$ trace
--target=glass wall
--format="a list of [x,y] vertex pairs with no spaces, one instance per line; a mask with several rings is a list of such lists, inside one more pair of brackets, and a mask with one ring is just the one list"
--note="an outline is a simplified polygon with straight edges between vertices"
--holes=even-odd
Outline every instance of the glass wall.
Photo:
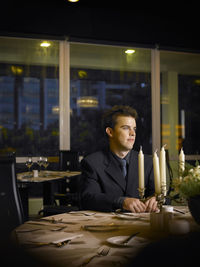
[[70,46],[70,81],[71,79],[70,90],[71,122],[71,149],[80,151],[84,154],[92,152],[100,148],[104,145],[103,134],[101,127],[101,118],[102,114],[106,109],[118,104],[129,105],[137,110],[139,117],[137,124],[137,133],[136,143],[134,148],[138,150],[140,145],[142,145],[144,152],[151,154],[152,148],[152,142],[151,127],[152,123],[151,116],[151,51],[147,49],[135,48],[130,51],[125,47],[119,47],[113,46],[72,43]]
[[200,108],[199,102],[200,96],[200,55],[198,54],[174,52],[165,51],[161,51],[160,55],[161,77],[161,95],[162,117],[162,130],[161,135],[163,144],[167,144],[171,156],[177,155],[181,147],[183,147],[185,154],[196,155],[200,153],[200,118],[199,120]]
[[0,38],[0,152],[16,151],[16,156],[39,155],[46,155],[58,153],[59,147],[59,79],[58,81],[59,73],[58,63],[59,47],[59,43],[55,41],[47,42],[40,40],[9,38]]
[[[82,43],[67,43],[70,48],[70,54],[63,58],[59,48],[60,42],[18,38],[2,38],[0,40],[0,152],[16,151],[17,157],[45,155],[52,156],[58,155],[60,136],[64,136],[63,131],[59,132],[59,115],[65,122],[70,115],[70,130],[66,132],[70,138],[70,149],[79,151],[83,154],[87,154],[100,148],[104,145],[103,132],[101,128],[101,118],[103,111],[117,104],[130,105],[138,111],[139,118],[137,122],[137,136],[134,148],[138,150],[142,145],[144,153],[152,154],[152,120],[156,121],[154,115],[152,118],[151,69],[151,49],[133,48],[118,46],[88,44]],[[167,144],[170,158],[176,158],[182,146],[186,155],[192,155],[194,159],[200,152],[200,125],[199,121],[200,107],[198,102],[200,98],[200,54],[166,51],[160,51],[161,109],[161,145]],[[69,62],[70,66],[66,64],[70,69],[69,89],[59,87],[59,72],[62,77],[59,67],[59,56]],[[60,113],[59,100],[59,90],[68,92],[67,96],[70,101],[70,112]],[[64,77],[66,68],[61,68]],[[127,53],[128,48],[134,50]],[[156,106],[160,104],[156,102]]]

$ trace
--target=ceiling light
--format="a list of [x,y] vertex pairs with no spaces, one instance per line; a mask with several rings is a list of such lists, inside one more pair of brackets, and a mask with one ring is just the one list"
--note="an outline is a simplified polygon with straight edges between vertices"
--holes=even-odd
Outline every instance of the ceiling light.
[[77,100],[77,104],[79,107],[88,108],[98,107],[98,105],[99,103],[97,98],[95,97],[89,96],[85,96],[83,97],[79,97]]
[[41,43],[40,46],[43,47],[49,47],[51,44],[49,42],[45,41]]
[[78,2],[80,0],[68,0],[68,2]]
[[127,54],[131,54],[135,53],[135,50],[131,49],[128,49],[124,52]]

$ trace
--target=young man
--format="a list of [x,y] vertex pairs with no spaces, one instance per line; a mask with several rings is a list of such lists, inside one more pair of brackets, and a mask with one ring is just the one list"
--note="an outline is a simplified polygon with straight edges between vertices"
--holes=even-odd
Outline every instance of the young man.
[[[136,126],[137,112],[129,106],[115,106],[103,115],[103,128],[108,138],[109,144],[108,149],[96,152],[91,154],[82,160],[82,171],[81,202],[82,208],[85,209],[103,211],[112,211],[118,209],[122,209],[133,212],[149,212],[157,210],[157,203],[154,195],[154,183],[152,159],[145,155],[144,157],[145,171],[145,197],[148,197],[146,202],[140,202],[138,188],[138,152],[132,150],[136,136]],[[125,161],[125,167],[123,164]]]

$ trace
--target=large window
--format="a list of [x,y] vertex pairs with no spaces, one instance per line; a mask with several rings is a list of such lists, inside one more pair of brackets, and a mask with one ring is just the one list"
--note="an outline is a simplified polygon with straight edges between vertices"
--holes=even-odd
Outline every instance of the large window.
[[137,110],[139,117],[137,124],[138,132],[134,149],[138,149],[141,144],[145,152],[151,154],[152,147],[151,140],[151,126],[152,122],[151,117],[151,55],[150,50],[135,48],[132,54],[127,54],[127,47],[106,46],[72,43],[70,46],[70,78],[71,82],[70,87],[71,125],[71,149],[78,150],[85,154],[95,151],[104,145],[103,134],[101,127],[101,118],[102,114],[106,109],[118,104],[129,105]]
[[[155,50],[140,48],[131,48],[119,46],[101,45],[62,41],[50,41],[46,42],[42,40],[17,38],[2,38],[0,40],[0,152],[16,151],[17,157],[45,155],[52,156],[58,155],[59,148],[77,150],[83,154],[87,154],[100,148],[105,144],[101,127],[101,117],[103,112],[114,105],[122,104],[131,106],[137,110],[139,117],[137,121],[137,136],[134,148],[138,150],[141,145],[144,152],[152,155],[152,149],[159,149],[159,142],[155,145],[155,140],[159,140],[160,124],[155,124],[155,120],[160,123],[158,118],[159,110],[160,104],[159,99],[161,92],[161,145],[167,144],[170,158],[176,158],[182,146],[186,155],[196,155],[200,153],[200,143],[199,139],[200,131],[199,121],[200,107],[199,103],[200,95],[200,54],[166,51],[155,52]],[[132,53],[127,53],[128,49],[133,49]],[[153,128],[153,137],[152,135],[152,125],[158,125]],[[161,80],[159,93],[159,80]],[[160,64],[154,64],[160,60]],[[151,72],[153,78],[151,82]]]
[[59,147],[59,115],[59,86],[58,79],[59,75],[58,70],[58,42],[53,41],[49,42],[44,42],[40,40],[9,38],[0,38],[0,152],[16,151],[16,156],[25,156],[29,154],[34,156],[41,155],[46,155],[58,153]]
[[197,54],[163,51],[160,53],[161,69],[161,88],[162,96],[161,94],[162,114],[162,142],[167,144],[171,155],[177,155],[182,146],[186,154],[195,155],[200,153],[200,119],[199,121],[200,107],[199,103],[200,95],[200,55]]

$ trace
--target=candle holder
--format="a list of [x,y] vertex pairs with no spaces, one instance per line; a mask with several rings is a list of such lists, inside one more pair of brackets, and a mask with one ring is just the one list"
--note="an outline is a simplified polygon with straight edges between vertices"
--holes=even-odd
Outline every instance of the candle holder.
[[161,212],[162,208],[162,207],[165,202],[167,193],[166,186],[167,185],[162,185],[161,188],[161,193],[159,194],[155,194],[157,202],[158,202],[158,207]]
[[165,199],[167,195],[167,188],[166,184],[163,184],[161,187],[161,191],[164,196]]
[[158,203],[158,207],[161,212],[162,208],[162,207],[165,201],[165,198],[163,193],[159,193],[161,194],[155,194],[157,203]]
[[140,200],[144,202],[145,200],[144,194],[145,192],[145,188],[138,188],[140,199]]

